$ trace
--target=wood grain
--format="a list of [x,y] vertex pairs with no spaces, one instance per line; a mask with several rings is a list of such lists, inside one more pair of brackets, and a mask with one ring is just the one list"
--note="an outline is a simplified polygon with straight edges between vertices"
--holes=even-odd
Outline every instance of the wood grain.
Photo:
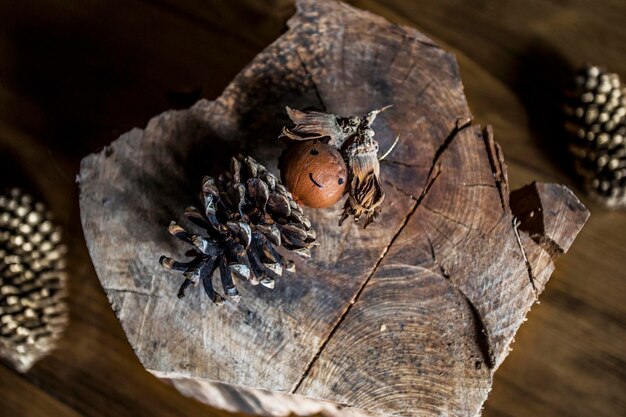
[[[144,126],[151,115],[183,103],[198,90],[213,99],[254,55],[279,35],[294,6],[290,0],[270,1],[247,0],[212,3],[194,1],[146,3],[134,0],[123,3],[124,14],[111,2],[87,1],[72,4],[50,0],[34,2],[3,2],[0,7],[0,157],[12,161],[2,165],[2,184],[26,183],[42,193],[70,236],[72,312],[73,325],[60,349],[25,376],[3,373],[0,414],[14,415],[5,404],[20,404],[23,411],[40,401],[42,390],[86,416],[119,415],[120,408],[110,409],[112,402],[123,405],[124,415],[226,415],[189,400],[143,372],[101,290],[84,248],[73,181],[81,156],[110,142],[111,138],[134,126]],[[511,187],[515,189],[536,179],[574,184],[553,142],[558,128],[554,108],[558,103],[559,70],[589,60],[625,74],[626,53],[621,46],[626,33],[620,17],[626,13],[625,2],[608,0],[599,4],[583,1],[470,2],[421,0],[416,2],[367,0],[355,4],[396,22],[418,27],[456,53],[471,110],[478,121],[492,124],[506,155]],[[548,287],[517,334],[513,351],[495,375],[494,387],[485,406],[485,416],[563,415],[568,416],[614,416],[626,413],[623,345],[626,283],[624,271],[626,216],[606,211],[584,199],[593,214],[568,254],[560,260]],[[38,407],[37,416],[58,415],[54,408]]]
[[[133,130],[101,152],[84,160],[80,176],[83,223],[96,270],[133,347],[146,368],[163,376],[200,378],[289,393],[301,374],[301,364],[309,362],[338,319],[343,308],[371,272],[374,262],[359,262],[361,258],[378,260],[409,207],[409,198],[391,189],[395,203],[380,219],[380,228],[365,240],[363,231],[355,227],[345,230],[337,229],[338,208],[308,213],[316,228],[321,248],[314,263],[298,263],[297,284],[282,283],[273,291],[243,285],[241,293],[246,302],[221,309],[213,305],[198,291],[183,301],[170,297],[180,283],[154,261],[162,254],[180,254],[182,249],[167,236],[166,227],[170,219],[180,217],[186,206],[194,202],[199,182],[189,178],[202,178],[203,171],[214,175],[234,151],[246,152],[246,147],[254,149],[254,158],[274,162],[267,167],[274,170],[280,150],[279,142],[268,138],[276,137],[281,127],[275,116],[286,104],[313,105],[318,100],[295,51],[284,48],[284,44],[276,43],[245,70],[216,102],[201,101],[188,111],[168,112],[152,120],[144,131]],[[167,167],[167,175],[162,178],[163,167]]]
[[[333,1],[300,1],[297,15],[288,21],[290,30],[255,58],[214,102],[200,101],[189,110],[165,113],[151,120],[145,130],[132,130],[99,153],[82,160],[80,176],[82,221],[89,250],[104,289],[142,365],[160,377],[170,379],[200,400],[210,397],[199,385],[186,390],[195,379],[206,385],[211,381],[284,393],[296,393],[378,413],[414,415],[477,415],[488,393],[493,370],[501,364],[513,336],[553,270],[551,254],[517,230],[508,206],[508,181],[502,155],[490,131],[471,126],[455,59],[415,30],[391,24],[376,16]],[[197,191],[188,183],[204,169],[214,169],[235,150],[254,149],[253,156],[276,166],[276,143],[263,138],[277,137],[280,127],[275,118],[285,106],[317,106],[337,114],[358,114],[393,103],[397,110],[383,116],[377,128],[383,149],[398,134],[404,139],[381,172],[389,186],[386,209],[374,230],[362,231],[355,224],[341,229],[336,227],[337,209],[309,211],[322,247],[311,262],[299,264],[297,283],[282,282],[274,292],[243,287],[241,304],[218,308],[198,294],[185,304],[170,296],[178,284],[154,263],[158,254],[180,251],[165,234],[165,226]],[[586,220],[587,211],[572,195],[542,200],[544,229],[535,233],[557,240],[573,238]],[[382,320],[393,325],[407,321],[410,329],[391,351],[377,324]],[[384,271],[388,261],[395,265],[396,287]],[[392,355],[372,363],[372,351]],[[424,300],[422,315],[413,310],[416,300]],[[394,373],[394,362],[410,365]],[[446,323],[451,327],[442,337],[440,327]],[[557,209],[559,216],[547,216]]]

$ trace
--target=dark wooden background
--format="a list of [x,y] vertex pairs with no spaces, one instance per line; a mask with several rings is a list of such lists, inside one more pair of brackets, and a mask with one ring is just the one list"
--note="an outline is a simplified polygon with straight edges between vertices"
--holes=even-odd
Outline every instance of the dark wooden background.
[[[144,371],[132,351],[100,287],[87,253],[80,227],[75,179],[82,156],[97,150],[128,129],[144,125],[151,116],[169,108],[184,108],[200,97],[214,98],[250,59],[280,34],[294,7],[290,0],[166,0],[156,1],[0,1],[0,186],[20,185],[45,199],[65,229],[70,251],[71,325],[58,349],[23,376],[0,364],[0,416],[159,416],[228,415],[185,398]],[[622,0],[589,1],[581,0],[362,0],[349,2],[399,23],[415,26],[457,53],[470,106],[478,122],[492,124],[507,159],[512,189],[534,180],[562,182],[575,187],[563,149],[558,117],[561,86],[572,66],[588,61],[605,65],[626,77],[626,2]],[[606,211],[584,198],[593,215],[568,254],[561,259],[546,290],[519,333],[512,352],[496,375],[492,393],[485,406],[484,416],[626,416],[626,214]]]

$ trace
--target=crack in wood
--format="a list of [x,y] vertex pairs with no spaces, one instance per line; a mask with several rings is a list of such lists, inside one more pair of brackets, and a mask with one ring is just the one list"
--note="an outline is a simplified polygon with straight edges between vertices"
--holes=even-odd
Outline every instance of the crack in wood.
[[434,155],[433,160],[426,183],[421,194],[403,220],[398,229],[382,252],[371,272],[361,285],[356,293],[346,307],[326,338],[322,343],[300,377],[296,382],[290,392],[295,393],[309,374],[314,365],[345,319],[352,308],[356,303],[373,276],[375,275],[380,265],[391,248],[423,201],[432,186],[441,173],[441,157],[461,131],[471,125],[471,118],[457,118],[454,126]]
[[[147,302],[142,313],[142,318],[139,331],[138,334],[138,338],[137,340],[141,341],[142,339],[143,341],[142,336],[146,321],[149,308],[153,298],[149,297]],[[153,275],[151,276],[150,287],[150,293],[154,293],[155,289],[154,288],[154,282],[155,276]]]
[[404,85],[409,78],[410,78],[413,73],[414,70],[417,66],[417,64],[419,60],[415,59],[417,60],[414,60],[403,79],[400,83],[400,86]]
[[428,240],[431,252],[431,254],[433,261],[438,267],[440,271],[445,278],[449,280],[450,279],[450,275],[449,274],[445,269],[443,265],[437,259],[435,251],[434,246],[429,236],[427,236],[427,240]]
[[442,263],[437,258],[435,249],[431,239],[427,236],[433,262],[439,269],[442,275],[449,283],[463,298],[469,307],[472,315],[475,326],[476,339],[476,343],[483,357],[485,363],[491,370],[494,366],[495,362],[495,355],[491,347],[489,340],[489,335],[485,324],[478,310],[474,304],[465,293],[452,282],[451,276]]
[[381,164],[385,164],[396,165],[411,168],[423,168],[427,167],[425,165],[413,164],[395,160],[391,160],[386,158],[380,161]]
[[474,320],[476,336],[476,342],[480,350],[486,365],[489,369],[493,369],[495,365],[495,355],[489,343],[489,335],[486,327],[478,310],[474,304],[465,293],[455,286],[453,286],[465,300],[470,309]]
[[497,188],[497,186],[493,184],[467,184],[465,183],[461,185],[467,188]]
[[345,30],[345,23],[342,16],[342,18],[340,23],[341,31],[341,49],[340,47],[341,53],[341,74],[344,76],[340,79],[342,79],[344,86],[345,84],[345,78],[346,80],[345,73],[346,75],[345,67],[346,69],[345,62],[345,39],[346,35]]
[[539,294],[537,288],[535,284],[535,278],[532,270],[532,266],[529,261],[524,248],[519,232],[518,228],[520,223],[517,217],[513,217],[512,221],[512,225],[514,233],[526,267],[530,282],[536,298],[537,299]]
[[[433,82],[431,79],[418,93],[416,96],[415,100],[418,101],[420,100],[429,89],[431,86]],[[416,124],[420,123],[420,122],[425,118],[421,117],[417,120]]]
[[307,77],[311,82],[313,89],[315,95],[323,111],[326,112],[327,110],[326,106],[322,98],[316,82],[315,81],[312,74],[309,70],[297,47],[295,49],[296,55],[297,55],[303,69]]
[[417,200],[417,198],[411,194],[407,192],[398,186],[394,183],[386,179],[383,179],[383,182],[388,185],[390,186],[400,193],[409,198],[415,201]]
[[429,211],[446,219],[463,227],[466,229],[470,230],[473,228],[472,227],[448,215],[442,212],[427,206],[428,205],[424,205],[424,208]]
[[487,126],[483,133],[484,142],[486,147],[489,161],[495,182],[498,189],[502,208],[504,212],[507,212],[508,205],[507,204],[508,197],[507,196],[508,182],[506,173],[503,167],[503,158],[499,147],[493,139],[493,132],[491,126]]
[[393,55],[389,62],[389,68],[390,70],[393,66],[398,55],[400,51],[405,50],[405,44],[407,40],[407,36],[404,34],[402,34],[402,40],[400,44],[395,50]]

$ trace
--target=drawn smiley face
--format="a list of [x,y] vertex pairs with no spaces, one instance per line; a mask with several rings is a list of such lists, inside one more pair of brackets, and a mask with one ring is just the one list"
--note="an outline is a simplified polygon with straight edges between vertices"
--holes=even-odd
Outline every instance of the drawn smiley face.
[[299,143],[290,148],[284,156],[284,163],[281,171],[283,180],[286,186],[298,202],[309,207],[319,208],[332,206],[339,200],[345,191],[347,179],[347,171],[345,163],[340,153],[333,147],[319,141],[314,140]]

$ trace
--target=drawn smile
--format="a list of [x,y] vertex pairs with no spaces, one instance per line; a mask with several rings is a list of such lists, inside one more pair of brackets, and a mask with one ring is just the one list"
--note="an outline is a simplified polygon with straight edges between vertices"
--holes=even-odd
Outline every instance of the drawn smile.
[[314,185],[320,188],[323,188],[323,186],[314,180],[313,175],[312,173],[309,173],[309,177],[311,181],[312,181]]

